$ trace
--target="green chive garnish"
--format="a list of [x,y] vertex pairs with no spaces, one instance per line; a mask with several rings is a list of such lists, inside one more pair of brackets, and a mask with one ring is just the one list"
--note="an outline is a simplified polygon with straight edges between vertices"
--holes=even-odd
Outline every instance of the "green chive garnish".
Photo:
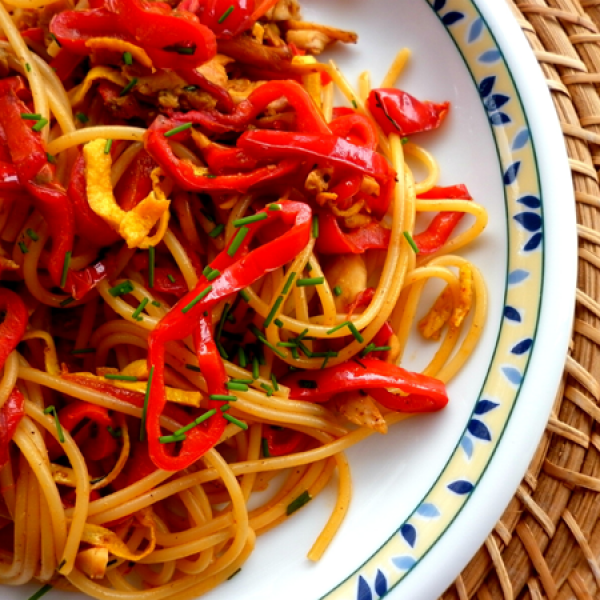
[[34,241],[38,241],[39,239],[39,237],[37,233],[33,230],[29,228],[26,230],[26,234]]
[[104,377],[105,379],[110,380],[122,381],[137,382],[139,377],[131,375],[115,374],[105,374]]
[[63,559],[59,564],[57,567],[57,572],[60,572],[62,568],[63,568],[67,561],[65,560],[67,559]]
[[131,53],[127,51],[128,52],[124,52],[123,56],[123,60],[126,65],[132,65],[133,63],[133,58]]
[[408,137],[404,137],[402,138],[401,139],[401,144],[404,145],[409,142],[409,138]]
[[134,287],[131,281],[127,280],[109,289],[109,293],[114,297],[122,296],[133,291]]
[[258,379],[260,376],[260,367],[258,357],[254,356],[252,358],[252,374],[254,379]]
[[268,458],[272,457],[271,456],[268,447],[268,441],[266,438],[262,438],[262,449],[263,457]]
[[41,119],[42,115],[38,113],[21,113],[21,118],[25,120],[32,120],[37,121]]
[[296,272],[292,272],[289,276],[282,290],[282,294],[285,296],[289,291],[291,287],[296,276]]
[[206,277],[208,281],[212,281],[219,277],[222,273],[217,269],[211,269],[211,270],[206,276]]
[[49,163],[54,164],[56,163],[56,159],[55,156],[50,154],[51,153],[46,152],[47,159]]
[[121,91],[119,94],[119,97],[122,97],[128,94],[138,82],[138,79],[134,77],[128,83]]
[[254,324],[249,324],[249,328],[259,341],[269,348],[276,354],[282,358],[286,358],[287,355],[281,352],[272,344],[266,339],[262,333]]
[[352,99],[352,102],[351,102],[354,109],[357,109],[358,108],[358,104],[357,104],[356,100]]
[[342,292],[342,290],[340,286],[335,286],[333,289],[333,291],[334,295],[338,297],[341,296]]
[[45,118],[40,118],[32,128],[34,132],[40,132],[43,128],[43,127],[47,125],[49,121]]
[[238,383],[236,382],[230,381],[226,383],[226,387],[228,390],[237,391],[247,392],[248,390],[248,385],[243,383]]
[[230,422],[236,425],[240,428],[244,430],[248,430],[248,425],[239,420],[227,413],[223,413],[223,417]]
[[327,331],[327,336],[335,332],[336,332],[344,327],[348,327],[350,331],[355,338],[361,344],[364,340],[362,336],[358,331],[353,323],[349,321],[346,321]]
[[25,67],[27,72],[31,72],[31,67],[29,63],[25,63]]
[[175,278],[172,274],[168,274],[167,277],[171,283],[175,283]]
[[248,385],[252,384],[255,381],[252,379],[232,379],[231,378],[230,383],[236,383]]
[[276,203],[273,203],[268,206],[268,210],[273,211],[280,211],[281,209],[281,205]]
[[275,391],[279,391],[279,386],[276,377],[274,373],[271,374],[271,379],[273,387],[273,388]]
[[250,297],[246,291],[242,289],[238,292],[240,297],[246,302],[249,303],[250,301]]
[[104,154],[108,154],[110,153],[113,141],[112,139],[108,139],[105,144],[104,150]]
[[273,388],[267,384],[261,382],[260,387],[266,391],[268,397],[272,396],[274,392]]
[[204,413],[195,419],[187,425],[175,431],[173,435],[179,437],[196,426],[207,420],[214,415],[217,411],[213,408]]
[[53,586],[49,584],[46,584],[31,596],[28,600],[37,600],[53,589]]
[[71,251],[66,251],[63,266],[63,270],[60,283],[60,288],[64,288],[66,284],[68,271],[72,253]]
[[309,261],[306,265],[305,270],[309,273],[311,272],[313,268],[310,262]]
[[227,395],[215,394],[211,394],[213,395],[209,395],[209,399],[215,401],[223,402],[227,402],[236,401],[237,399],[236,397]]
[[268,219],[267,213],[261,212],[254,215],[250,215],[250,216],[235,220],[233,223],[234,227],[241,227],[259,221]]
[[323,362],[320,368],[323,369],[325,369],[331,356],[329,354],[325,357]]
[[106,428],[110,435],[114,438],[118,438],[122,437],[122,431],[120,427],[113,429],[110,425]]
[[168,131],[164,133],[165,138],[166,137],[170,137],[175,135],[188,129],[192,128],[193,124],[190,122],[183,124]]
[[212,285],[209,285],[193,300],[186,306],[182,309],[182,313],[186,313],[194,307],[198,303],[208,295],[212,290]]
[[296,282],[296,286],[299,287],[304,287],[323,284],[325,280],[324,276],[322,277],[308,278],[302,279],[298,279]]
[[54,33],[50,33],[50,36],[53,41],[57,44],[59,48],[62,47],[60,43],[56,37]]
[[245,238],[249,231],[247,227],[242,226],[237,232],[230,245],[227,250],[227,254],[232,258],[238,250]]
[[55,424],[57,430],[58,436],[60,443],[64,443],[65,441],[64,434],[58,418],[57,412],[53,404],[44,409],[44,414],[51,414],[54,416]]
[[188,364],[186,364],[185,367],[186,368],[189,370],[200,373],[201,371],[202,370],[198,367],[194,365]]
[[144,399],[144,403],[142,411],[140,433],[140,441],[145,441],[146,418],[150,393],[151,385],[154,372],[154,366],[152,366],[150,370]]
[[89,120],[88,116],[85,114],[81,112],[77,112],[75,116],[82,124],[85,123],[87,123]]
[[169,52],[173,52],[177,53],[181,55],[193,55],[197,49],[195,44],[191,46],[179,46],[175,45],[164,47],[163,50]]
[[312,226],[312,234],[313,238],[317,239],[319,236],[319,218],[317,214],[313,215]]
[[22,253],[25,254],[29,252],[29,250],[25,243],[21,241],[18,244],[19,247]]
[[156,307],[161,307],[161,303],[160,302],[156,300],[152,300],[151,304]]
[[415,253],[415,254],[419,254],[419,249],[414,240],[409,232],[405,231],[404,230],[403,234],[405,238]]
[[245,351],[241,346],[238,350],[238,360],[240,367],[244,368],[247,366],[248,362],[247,357]]
[[281,305],[284,299],[284,296],[279,296],[274,303],[263,325],[265,329],[270,325]]
[[222,224],[217,224],[208,234],[211,238],[215,238],[222,233],[224,229],[224,225]]
[[160,436],[159,438],[159,442],[163,444],[170,443],[175,443],[184,441],[187,437],[184,435],[179,435],[172,434],[174,435],[164,436]]
[[155,247],[151,245],[148,249],[149,255],[149,262],[148,273],[149,287],[152,288],[154,287],[155,277]]
[[234,10],[234,6],[232,4],[223,14],[219,19],[218,22],[220,24],[224,22]]
[[71,352],[72,355],[85,354],[90,354],[95,352],[97,350],[94,348],[81,348],[79,349],[73,349]]
[[298,510],[305,505],[312,499],[308,491],[304,491],[303,493],[294,500],[287,506],[286,511],[287,516],[289,516]]
[[148,303],[149,302],[148,298],[143,298],[142,300],[132,315],[132,319],[133,318],[139,321],[141,312],[142,312]]
[[227,403],[220,407],[220,411],[222,412],[225,412],[230,409],[231,405]]
[[67,306],[72,303],[75,302],[75,298],[71,297],[69,297],[60,302],[60,306],[63,307]]
[[198,88],[198,86],[194,85],[188,85],[183,88],[183,91],[188,92],[193,92],[197,90]]
[[273,320],[274,324],[279,328],[280,328],[284,327],[284,323],[278,318]]

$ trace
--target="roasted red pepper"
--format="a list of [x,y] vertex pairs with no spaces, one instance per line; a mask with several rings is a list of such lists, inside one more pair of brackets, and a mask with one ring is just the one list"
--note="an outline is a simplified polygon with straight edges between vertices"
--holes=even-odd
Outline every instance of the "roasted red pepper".
[[362,253],[368,249],[379,249],[388,247],[390,238],[390,231],[376,222],[372,222],[365,226],[347,233],[342,231],[335,216],[327,211],[321,211],[319,218],[320,235],[316,243],[316,250],[322,254],[335,254]]
[[52,60],[50,63],[50,67],[54,70],[59,79],[64,82],[71,76],[79,64],[86,58],[80,54],[74,53],[65,48],[61,48],[57,55]]
[[[375,359],[364,358],[359,361],[350,361],[320,370],[296,372],[289,374],[281,380],[282,384],[290,388],[290,398],[318,403],[324,403],[337,393],[344,391],[364,390],[389,409],[401,412],[432,412],[442,409],[449,401],[444,383],[431,377],[407,371],[398,366]],[[408,395],[399,395],[388,392],[389,388],[399,390]]]
[[201,24],[196,16],[184,10],[174,11],[168,4],[139,0],[106,0],[102,6],[81,11],[63,11],[54,16],[50,24],[50,30],[56,37],[62,46],[74,53],[89,55],[92,49],[85,44],[88,40],[98,37],[108,37],[125,40],[143,48],[150,57],[155,67],[179,69],[196,67],[211,59],[216,53],[216,40],[214,35],[208,28]]
[[9,355],[16,347],[21,340],[25,332],[28,321],[28,312],[26,307],[21,298],[14,292],[6,288],[0,287],[0,309],[5,315],[0,325],[0,369],[2,369]]
[[[148,337],[148,368],[153,373],[146,420],[146,426],[150,455],[157,467],[167,470],[178,470],[187,467],[214,446],[226,424],[220,410],[205,423],[188,431],[177,456],[170,454],[168,448],[159,442],[161,431],[159,420],[166,403],[164,384],[164,366],[165,344],[170,341],[182,339],[193,333],[199,366],[206,380],[209,395],[226,395],[226,373],[211,332],[210,311],[218,302],[247,287],[261,277],[293,259],[306,245],[310,238],[312,216],[311,209],[303,202],[279,201],[280,210],[263,209],[266,218],[247,225],[247,231],[243,240],[236,250],[233,239],[225,251],[221,252],[209,266],[221,274],[209,284],[205,276],[200,277],[197,286],[179,301],[160,322]],[[263,226],[281,220],[289,229],[279,237],[249,252],[248,245]],[[210,400],[209,408],[223,406],[217,400],[215,405]]]
[[10,458],[9,451],[9,444],[13,437],[17,427],[24,414],[24,396],[17,387],[14,387],[3,406],[0,409],[0,471]]
[[231,38],[241,33],[252,26],[255,21],[252,18],[255,0],[202,0],[185,0],[178,5],[179,10],[186,10],[195,14],[199,17],[201,23],[208,27],[218,38]]
[[288,455],[298,451],[307,439],[306,435],[300,432],[287,428],[264,425],[262,434],[266,442],[269,456],[275,457]]
[[401,90],[390,88],[372,89],[367,100],[367,106],[376,121],[387,135],[394,134],[406,136],[434,129],[440,126],[446,116],[449,109],[449,102],[435,103],[427,101],[423,102],[418,100],[409,94]]
[[[456,227],[466,213],[457,211],[445,211],[437,214],[430,223],[426,230],[413,236],[415,243],[419,249],[419,253],[426,255],[433,253],[440,249],[448,239]],[[435,187],[425,193],[419,195],[418,199],[456,199],[473,200],[465,185],[460,184],[447,187]]]
[[371,119],[348,108],[336,108],[333,112],[333,119],[329,124],[332,134],[345,139],[349,142],[353,144],[366,147],[372,150],[376,150],[378,143],[378,133]]

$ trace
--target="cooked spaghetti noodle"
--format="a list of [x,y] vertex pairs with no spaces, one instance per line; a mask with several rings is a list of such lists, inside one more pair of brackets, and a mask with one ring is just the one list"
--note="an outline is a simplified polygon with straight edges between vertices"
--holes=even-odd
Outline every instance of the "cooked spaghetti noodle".
[[[337,502],[326,525],[307,557],[318,561],[339,528],[351,501],[351,471],[343,451],[417,412],[439,410],[447,400],[444,386],[465,363],[478,341],[486,318],[486,290],[478,268],[454,252],[472,243],[485,228],[487,215],[462,186],[437,187],[441,170],[420,133],[440,126],[449,108],[392,90],[411,54],[402,49],[379,88],[371,89],[370,74],[361,74],[356,91],[333,63],[319,63],[312,57],[334,41],[354,42],[355,34],[299,20],[296,1],[228,2],[183,0],[176,8],[134,0],[77,4],[76,11],[40,0],[7,0],[0,8],[0,24],[6,41],[0,42],[0,305],[5,314],[0,331],[0,584],[19,585],[36,580],[49,587],[76,589],[96,598],[195,598],[238,572],[260,535],[284,521],[337,478]],[[411,334],[439,343],[422,375],[398,367]],[[442,282],[443,291],[420,322],[416,317],[430,282]],[[268,488],[270,498],[257,508],[247,508],[251,496]],[[424,231],[417,223],[419,213],[435,213]],[[335,106],[336,90],[347,99],[346,107]],[[94,20],[99,15],[111,24],[106,32]],[[470,225],[454,231],[464,215],[470,215]],[[411,163],[427,173],[416,182]]]

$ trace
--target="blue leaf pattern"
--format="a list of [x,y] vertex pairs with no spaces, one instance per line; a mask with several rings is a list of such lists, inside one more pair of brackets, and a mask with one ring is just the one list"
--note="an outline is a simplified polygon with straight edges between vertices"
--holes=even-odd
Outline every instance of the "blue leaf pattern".
[[492,91],[496,80],[496,76],[490,76],[485,78],[480,82],[479,87],[479,92],[481,97],[485,99]]
[[446,3],[446,0],[435,0],[435,2],[433,4],[433,10],[437,12],[438,12],[443,9]]
[[508,285],[516,285],[523,282],[530,276],[530,272],[526,270],[520,269],[516,269],[510,273],[508,277]]
[[486,98],[484,102],[487,111],[491,112],[499,109],[507,103],[511,99],[507,96],[502,94],[492,94]]
[[467,427],[468,430],[471,435],[476,438],[485,441],[491,441],[491,435],[489,430],[487,426],[482,422],[477,419],[472,419],[469,423]]
[[382,571],[378,569],[375,581],[375,590],[379,597],[383,597],[388,591],[388,586],[386,578]]
[[474,488],[473,484],[466,480],[458,480],[451,483],[447,486],[452,492],[458,495],[466,495],[470,493]]
[[523,376],[519,370],[513,367],[505,366],[501,370],[509,382],[515,385],[519,385],[522,381]]
[[369,585],[366,581],[363,576],[359,576],[357,595],[357,600],[373,600],[373,595]]
[[448,13],[442,17],[442,21],[445,26],[450,26],[456,23],[464,18],[464,14],[457,11],[453,11]]
[[512,321],[519,323],[523,320],[522,319],[520,312],[515,308],[510,306],[506,306],[504,310],[504,317],[509,320]]
[[414,558],[404,555],[406,556],[393,557],[392,562],[399,570],[406,571],[410,570],[416,563],[416,561]]
[[518,355],[522,355],[528,352],[531,348],[533,344],[533,340],[530,338],[528,338],[523,340],[517,344],[511,349],[511,353]]
[[515,151],[519,150],[525,147],[529,141],[530,137],[529,130],[525,128],[520,131],[515,137],[512,144],[512,150]]
[[410,546],[414,548],[416,541],[417,533],[415,527],[409,524],[404,524],[400,529],[400,533],[403,538]]
[[537,209],[541,207],[541,200],[537,196],[531,195],[527,195],[518,199],[517,202],[532,209]]
[[483,63],[490,64],[496,62],[500,60],[501,56],[500,52],[496,49],[492,49],[485,52],[480,56],[478,60]]
[[525,229],[530,232],[535,232],[540,230],[542,226],[542,219],[540,215],[536,213],[528,212],[522,212],[513,216],[514,220],[518,222]]
[[503,179],[505,185],[511,185],[517,179],[521,164],[521,161],[516,161],[508,167],[504,174]]
[[477,40],[480,37],[483,30],[483,22],[481,18],[476,18],[473,22],[470,27],[468,36],[467,41],[470,44]]
[[479,401],[476,406],[474,412],[477,415],[481,415],[486,414],[499,406],[499,404],[485,399]]
[[542,238],[542,233],[538,233],[533,236],[530,239],[524,247],[523,250],[528,252],[531,251],[538,249],[541,244]]
[[416,513],[418,516],[428,519],[433,519],[438,518],[441,514],[437,507],[433,504],[429,503],[423,503],[417,508]]
[[505,125],[511,122],[511,118],[505,113],[501,112],[493,113],[489,116],[490,123],[495,126],[500,126]]
[[466,435],[460,440],[460,445],[468,459],[471,459],[473,454],[473,443],[471,439],[471,438]]

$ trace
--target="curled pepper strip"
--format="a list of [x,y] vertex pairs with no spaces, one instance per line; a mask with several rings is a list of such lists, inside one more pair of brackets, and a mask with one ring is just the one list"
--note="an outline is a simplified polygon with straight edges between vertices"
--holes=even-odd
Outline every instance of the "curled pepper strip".
[[9,451],[9,444],[24,414],[24,396],[17,387],[14,387],[7,400],[0,409],[0,471],[10,458]]
[[[280,381],[290,388],[290,398],[319,403],[325,402],[337,393],[355,390],[365,390],[388,409],[400,412],[432,412],[442,409],[449,401],[444,383],[431,377],[407,371],[398,366],[375,359],[363,358],[360,363],[351,361],[316,371],[291,373]],[[389,388],[400,390],[405,395],[400,395],[389,392]]]
[[[198,360],[207,384],[208,395],[225,394],[226,377],[223,364],[212,337],[210,318],[210,311],[218,302],[247,287],[266,274],[288,263],[308,244],[311,234],[312,210],[305,203],[289,201],[279,201],[280,210],[272,211],[264,208],[266,219],[249,224],[243,241],[235,251],[232,240],[226,249],[215,258],[210,267],[219,271],[221,275],[209,283],[203,275],[194,290],[185,295],[165,316],[151,333],[148,339],[148,367],[153,373],[150,389],[146,425],[150,456],[157,467],[167,470],[178,470],[187,467],[213,447],[225,426],[220,415],[211,416],[207,425],[194,427],[187,433],[178,456],[169,455],[163,445],[159,443],[160,431],[159,419],[165,407],[166,401],[164,381],[164,370],[165,346],[167,342],[184,338],[193,332]],[[289,229],[275,239],[248,252],[248,246],[260,228],[277,220]]]
[[346,254],[350,253],[359,254],[364,252],[368,249],[380,249],[388,247],[390,238],[390,230],[385,228],[378,223],[372,222],[367,225],[347,233],[342,231],[336,217],[331,212],[321,211],[319,220],[320,234],[316,244],[317,252],[324,254]]
[[0,288],[0,310],[5,313],[4,319],[0,325],[0,369],[3,367],[10,353],[13,351],[24,336],[28,321],[28,312],[26,307],[21,298],[14,292],[6,288]]

